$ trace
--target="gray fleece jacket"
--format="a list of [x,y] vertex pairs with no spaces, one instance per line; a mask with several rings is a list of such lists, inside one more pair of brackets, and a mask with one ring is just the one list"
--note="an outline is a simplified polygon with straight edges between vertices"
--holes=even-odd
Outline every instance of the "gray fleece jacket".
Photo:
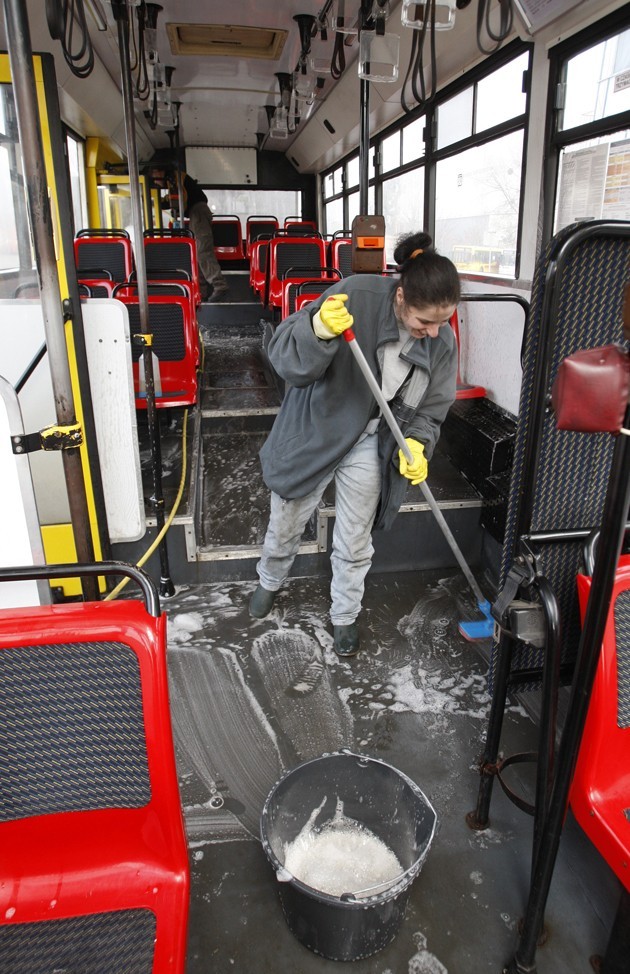
[[[311,319],[325,299],[335,293],[348,294],[347,308],[353,317],[355,337],[380,384],[384,345],[400,338],[394,310],[394,294],[399,281],[375,275],[356,275],[335,283],[317,300],[282,321],[268,346],[269,359],[279,376],[289,384],[278,416],[260,453],[265,484],[284,499],[306,496],[354,445],[372,417],[378,416],[378,407],[344,337],[321,341],[314,333]],[[457,352],[453,331],[443,326],[436,339],[426,338],[413,341],[400,356],[414,367],[390,404],[404,435],[424,443],[426,459],[430,459],[445,416],[456,395]],[[379,426],[379,452],[382,468],[382,494],[374,527],[389,528],[403,500],[408,483],[398,470],[398,447],[383,418]]]

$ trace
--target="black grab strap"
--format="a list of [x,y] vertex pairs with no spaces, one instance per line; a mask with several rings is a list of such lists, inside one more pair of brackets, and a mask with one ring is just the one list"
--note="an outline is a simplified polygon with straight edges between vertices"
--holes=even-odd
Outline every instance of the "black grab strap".
[[503,791],[512,803],[522,811],[530,816],[534,816],[535,812],[535,805],[527,801],[506,784],[502,776],[504,769],[512,765],[528,763],[536,763],[538,759],[537,752],[521,752],[510,756],[497,762],[496,769],[496,776]]
[[531,567],[526,564],[519,565],[518,563],[514,563],[508,573],[503,588],[498,597],[491,607],[491,612],[494,618],[502,625],[504,624],[508,607],[514,600],[521,586],[531,579]]

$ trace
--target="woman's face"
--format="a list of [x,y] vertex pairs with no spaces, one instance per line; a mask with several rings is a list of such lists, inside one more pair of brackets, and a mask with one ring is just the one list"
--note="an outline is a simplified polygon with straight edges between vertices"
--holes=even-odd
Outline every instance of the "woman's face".
[[395,311],[398,318],[412,337],[416,339],[427,337],[433,338],[437,337],[439,328],[448,323],[449,320],[456,308],[456,304],[430,305],[419,308],[411,307],[405,302],[402,287],[397,287],[395,294]]

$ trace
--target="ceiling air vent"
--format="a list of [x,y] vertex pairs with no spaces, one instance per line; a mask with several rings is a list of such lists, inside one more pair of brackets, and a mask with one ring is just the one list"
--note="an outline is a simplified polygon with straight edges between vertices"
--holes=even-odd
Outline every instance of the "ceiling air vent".
[[172,54],[177,55],[206,56],[219,56],[277,60],[280,56],[285,43],[288,31],[279,29],[224,25],[179,23],[166,23]]

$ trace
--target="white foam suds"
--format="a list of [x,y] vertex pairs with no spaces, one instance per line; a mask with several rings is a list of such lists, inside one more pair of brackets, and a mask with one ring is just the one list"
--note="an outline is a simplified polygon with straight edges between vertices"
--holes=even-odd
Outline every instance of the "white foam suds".
[[361,898],[375,895],[388,889],[402,874],[403,868],[391,849],[366,827],[360,823],[344,816],[342,802],[338,800],[334,817],[320,827],[315,827],[315,820],[325,803],[326,798],[314,811],[296,838],[285,847],[285,869],[294,877],[314,889],[336,897],[349,892]]
[[[490,699],[485,689],[485,681],[482,676],[469,676],[459,680],[454,685],[452,680],[444,679],[440,670],[429,671],[418,668],[417,664],[408,664],[391,673],[386,688],[393,697],[393,702],[387,708],[394,712],[410,711],[417,714],[457,714],[477,718],[486,718]],[[464,691],[472,691],[470,703],[480,704],[477,708],[467,707],[460,698]]]

